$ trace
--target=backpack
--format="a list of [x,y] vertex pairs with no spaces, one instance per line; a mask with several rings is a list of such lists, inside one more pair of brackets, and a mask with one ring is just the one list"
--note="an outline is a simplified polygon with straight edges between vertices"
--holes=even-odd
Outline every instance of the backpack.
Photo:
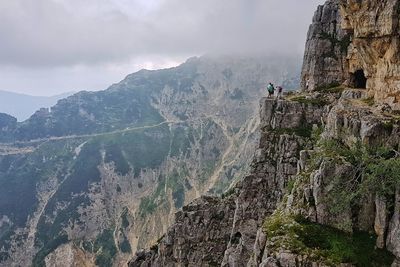
[[275,90],[273,85],[269,84],[268,84],[267,88],[268,92],[273,93],[274,91]]

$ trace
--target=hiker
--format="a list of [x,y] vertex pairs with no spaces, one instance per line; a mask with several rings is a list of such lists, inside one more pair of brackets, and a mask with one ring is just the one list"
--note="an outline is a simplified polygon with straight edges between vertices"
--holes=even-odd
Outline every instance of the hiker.
[[275,89],[273,84],[270,82],[267,86],[268,94],[268,98],[271,98],[274,94]]
[[283,91],[283,87],[282,86],[278,86],[277,89],[278,90],[277,99],[280,99],[282,96]]

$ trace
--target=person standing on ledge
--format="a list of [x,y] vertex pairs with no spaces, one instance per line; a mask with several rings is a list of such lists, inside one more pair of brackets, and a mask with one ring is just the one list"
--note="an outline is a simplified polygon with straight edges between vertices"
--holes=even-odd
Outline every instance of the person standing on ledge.
[[281,99],[283,91],[283,87],[282,86],[278,86],[277,89],[278,91],[276,99]]
[[275,89],[273,84],[272,84],[270,81],[268,85],[267,84],[268,98],[269,98],[273,97]]

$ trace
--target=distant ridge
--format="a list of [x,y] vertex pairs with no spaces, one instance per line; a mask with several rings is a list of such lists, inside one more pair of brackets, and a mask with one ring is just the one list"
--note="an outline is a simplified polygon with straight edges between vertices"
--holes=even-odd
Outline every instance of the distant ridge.
[[53,96],[35,96],[23,94],[0,90],[0,113],[6,113],[15,117],[20,121],[23,121],[27,119],[37,110],[43,107],[50,107],[56,104],[58,100],[62,99],[71,95],[76,92],[69,92]]

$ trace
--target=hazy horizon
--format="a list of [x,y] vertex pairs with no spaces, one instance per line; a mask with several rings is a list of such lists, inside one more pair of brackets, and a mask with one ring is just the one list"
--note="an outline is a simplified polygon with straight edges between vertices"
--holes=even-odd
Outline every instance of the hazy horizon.
[[189,57],[207,54],[254,54],[265,55],[278,54],[301,57],[303,53],[307,30],[318,4],[322,4],[324,0],[312,0],[305,3],[293,0],[274,1],[258,0],[222,0],[217,2],[210,0],[200,1],[154,0],[16,0],[0,2],[0,33],[4,39],[0,45],[0,90],[33,95],[49,96],[71,91],[89,90],[93,91],[106,89],[110,85],[122,79],[127,75],[141,69],[156,69],[172,67],[184,62]]

